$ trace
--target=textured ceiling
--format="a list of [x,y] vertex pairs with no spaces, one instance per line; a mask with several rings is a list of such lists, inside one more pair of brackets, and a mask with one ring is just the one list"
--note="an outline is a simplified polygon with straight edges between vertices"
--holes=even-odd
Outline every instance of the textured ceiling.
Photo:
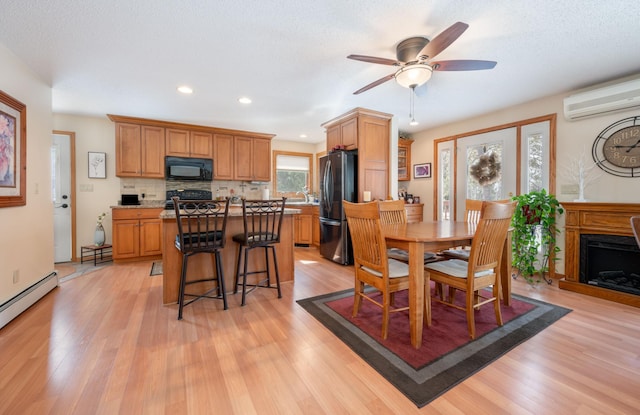
[[[400,131],[412,132],[542,97],[579,88],[640,72],[639,33],[640,1],[542,0],[538,1],[458,0],[415,1],[411,0],[215,0],[59,0],[47,2],[39,0],[2,0],[0,19],[0,41],[52,87],[54,112],[103,116],[108,113],[224,127],[276,134],[277,139],[318,142],[325,138],[320,124],[357,106],[394,114]],[[457,21],[468,23],[471,27],[436,59],[479,59],[499,62],[493,70],[465,72],[434,72],[432,79],[420,89],[415,103],[418,126],[409,127],[409,91],[391,81],[356,96],[352,92],[394,71],[392,67],[345,59],[351,53],[395,59],[395,45],[410,36],[434,37]],[[177,94],[175,87],[186,83],[196,90],[190,97]],[[245,94],[254,100],[250,106],[240,105],[236,100]]]

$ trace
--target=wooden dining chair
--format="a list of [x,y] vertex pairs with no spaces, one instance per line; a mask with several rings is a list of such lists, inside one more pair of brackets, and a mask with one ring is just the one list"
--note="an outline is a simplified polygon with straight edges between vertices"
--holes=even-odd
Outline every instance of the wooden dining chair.
[[[405,207],[405,202],[402,200],[386,200],[384,201],[380,201],[378,206],[380,214],[380,219],[382,224],[403,224],[407,223],[407,217]],[[399,248],[388,248],[388,257],[407,263],[408,263],[409,259],[407,251]],[[424,252],[424,259],[425,263],[432,261],[437,259],[436,254],[432,252]]]
[[[475,339],[475,327],[474,310],[485,304],[493,302],[497,324],[502,326],[502,319],[499,299],[500,295],[499,274],[503,248],[514,211],[516,206],[516,202],[503,203],[485,202],[481,209],[481,217],[472,241],[469,260],[451,259],[446,261],[434,262],[425,266],[425,273],[429,275],[428,280],[447,285],[450,289],[447,300],[441,297],[438,301],[447,305],[466,311],[469,334],[471,339]],[[461,290],[465,292],[465,302],[463,307],[455,304],[455,290]],[[485,289],[492,287],[491,295],[487,294]]]
[[[382,308],[383,313],[381,335],[383,339],[387,339],[390,313],[408,310],[408,307],[394,307],[391,300],[391,293],[409,289],[409,268],[406,263],[388,258],[386,241],[382,230],[378,202],[362,203],[351,203],[343,200],[344,210],[348,225],[353,247],[355,286],[354,296],[353,317],[357,316],[364,299]],[[378,291],[365,291],[365,286],[371,286]],[[374,295],[380,292],[382,296],[381,301],[375,299]],[[430,321],[430,306],[428,307],[427,321]]]
[[[476,224],[480,221],[483,202],[484,200],[466,199],[465,204],[465,215],[464,217],[466,222]],[[441,251],[441,255],[447,258],[456,258],[468,261],[470,253],[470,247],[457,247]],[[506,199],[496,201],[494,202],[503,203],[509,203],[511,200]]]
[[640,247],[640,216],[634,216],[630,217],[631,227],[634,233],[635,238],[639,247]]

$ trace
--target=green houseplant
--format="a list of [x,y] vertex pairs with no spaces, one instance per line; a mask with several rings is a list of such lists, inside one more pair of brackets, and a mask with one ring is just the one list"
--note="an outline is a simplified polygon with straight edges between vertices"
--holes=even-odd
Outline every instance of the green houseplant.
[[517,206],[512,220],[513,232],[512,237],[513,259],[512,264],[525,279],[531,283],[543,279],[549,284],[553,281],[545,279],[545,274],[549,269],[550,259],[555,259],[560,250],[556,243],[556,236],[559,231],[556,226],[557,215],[565,212],[554,195],[547,193],[545,189],[538,191],[532,191],[528,193],[512,197],[512,200],[517,201]]

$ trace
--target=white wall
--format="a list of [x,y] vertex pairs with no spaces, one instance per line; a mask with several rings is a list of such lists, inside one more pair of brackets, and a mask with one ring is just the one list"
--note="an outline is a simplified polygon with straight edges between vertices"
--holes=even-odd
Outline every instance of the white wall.
[[[597,135],[613,122],[632,116],[640,116],[640,110],[636,109],[603,115],[578,121],[566,121],[563,115],[563,99],[571,93],[565,93],[552,96],[474,118],[450,124],[413,134],[414,142],[412,146],[411,164],[434,162],[434,139],[436,139],[545,115],[557,113],[556,144],[556,197],[561,201],[572,201],[577,198],[577,194],[561,194],[562,185],[572,184],[577,184],[567,177],[565,168],[567,164],[586,148],[588,165],[594,165],[591,155],[591,147]],[[623,178],[602,172],[597,180],[585,189],[585,198],[590,201],[640,203],[640,178]],[[421,179],[404,182],[408,187],[408,192],[420,196],[425,205],[424,216],[425,220],[433,220],[434,188],[436,177],[435,171],[431,179]],[[564,234],[560,233],[558,243],[562,250],[560,257],[564,254]],[[564,273],[564,265],[561,259],[557,264],[556,269],[559,273]],[[564,217],[560,217],[559,225],[564,227]]]
[[[17,100],[26,105],[27,132],[26,137],[27,143],[26,206],[0,208],[0,305],[44,277],[54,270],[53,257],[53,206],[51,201],[50,180],[50,150],[52,125],[51,102],[52,94],[50,88],[8,50],[4,45],[0,44],[0,89]],[[13,272],[18,271],[19,277],[18,283],[13,283]]]
[[[75,132],[76,168],[76,238],[77,246],[76,255],[80,255],[80,246],[93,244],[93,239],[97,216],[103,212],[108,214],[103,222],[106,233],[106,243],[111,243],[111,206],[117,205],[120,198],[120,179],[115,176],[115,124],[106,117],[92,117],[61,114],[55,113],[53,117],[53,129]],[[88,151],[95,152],[103,152],[107,153],[106,179],[88,179]],[[164,200],[164,196],[160,199]]]

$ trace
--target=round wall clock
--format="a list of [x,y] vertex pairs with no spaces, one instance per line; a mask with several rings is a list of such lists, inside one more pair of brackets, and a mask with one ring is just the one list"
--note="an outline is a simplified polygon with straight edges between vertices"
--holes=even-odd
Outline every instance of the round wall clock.
[[636,116],[617,121],[606,128],[596,137],[592,149],[592,155],[595,162],[601,169],[608,173],[622,177],[640,177],[640,116]]

